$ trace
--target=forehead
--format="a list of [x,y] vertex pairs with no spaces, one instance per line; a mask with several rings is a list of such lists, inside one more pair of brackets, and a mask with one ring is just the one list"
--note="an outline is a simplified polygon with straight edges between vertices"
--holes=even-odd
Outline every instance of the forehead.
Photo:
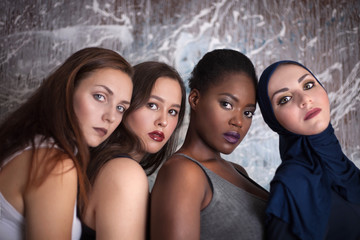
[[176,102],[181,102],[181,99],[182,95],[180,83],[175,79],[168,77],[159,77],[155,82],[151,92],[151,95],[157,95],[157,96],[162,98],[162,99],[171,101]]
[[224,96],[226,95],[230,96],[240,102],[246,104],[255,104],[256,100],[256,94],[255,85],[253,81],[247,74],[241,73],[233,73],[227,75],[220,81],[215,85],[210,85],[206,92],[201,93],[205,101],[212,101],[209,99],[216,99],[220,96]]
[[269,92],[275,88],[282,87],[283,87],[289,84],[298,83],[299,78],[303,76],[304,74],[308,74],[312,77],[311,73],[304,68],[298,65],[292,64],[287,64],[277,67],[276,69],[271,76],[269,80],[268,87]]
[[238,73],[234,72],[236,73],[229,73],[225,74],[215,83],[211,86],[209,86],[208,90],[219,90],[223,89],[234,90],[240,88],[246,88],[250,91],[254,90],[255,92],[255,84],[251,78],[245,73]]
[[159,77],[155,82],[152,89],[152,92],[160,91],[165,89],[172,90],[174,87],[174,91],[178,90],[181,91],[179,82],[176,80],[172,78],[168,77]]

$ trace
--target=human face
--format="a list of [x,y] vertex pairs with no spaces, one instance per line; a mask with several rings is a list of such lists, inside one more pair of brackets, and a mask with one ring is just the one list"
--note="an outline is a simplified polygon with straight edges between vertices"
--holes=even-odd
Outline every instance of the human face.
[[292,64],[279,66],[271,77],[268,84],[268,93],[276,119],[286,129],[291,132],[302,135],[311,135],[321,133],[328,125],[330,121],[330,106],[327,94],[323,87],[318,83],[311,73],[302,67]]
[[95,147],[107,139],[120,123],[125,111],[129,106],[131,98],[133,85],[130,77],[125,73],[120,70],[109,68],[104,68],[95,71],[85,78],[80,81],[79,85],[75,89],[73,106],[81,130],[89,147]]
[[[204,143],[217,152],[229,154],[238,146],[248,132],[252,122],[252,117],[255,111],[256,105],[255,85],[249,76],[243,73],[232,73],[226,75],[220,83],[209,87],[204,93],[199,93],[199,97],[196,106],[192,107],[196,114],[195,127],[197,131]],[[193,91],[189,97],[190,103],[192,95]]]
[[146,104],[128,115],[126,121],[129,127],[141,140],[143,144],[144,152],[153,154],[158,152],[167,142],[175,129],[178,122],[178,117],[181,106],[181,100],[182,96],[180,84],[174,79],[166,77],[159,77],[156,81],[151,92],[150,97]]

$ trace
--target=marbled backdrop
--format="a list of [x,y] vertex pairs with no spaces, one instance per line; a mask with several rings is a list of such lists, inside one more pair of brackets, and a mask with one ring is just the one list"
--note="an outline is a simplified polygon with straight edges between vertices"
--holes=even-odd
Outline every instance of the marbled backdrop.
[[[308,66],[320,79],[328,90],[332,106],[332,123],[346,153],[360,167],[360,93],[360,52],[359,48],[360,4],[359,0],[221,0],[162,1],[158,0],[79,0],[75,1],[55,0],[1,0],[0,8],[0,119],[23,102],[42,80],[49,73],[72,53],[82,48],[90,46],[100,46],[116,50],[133,64],[146,60],[157,60],[166,62],[176,67],[186,82],[195,63],[208,51],[218,48],[234,48],[244,53],[254,62],[259,76],[265,67],[276,60],[285,59],[297,60]],[[252,126],[247,136],[234,153],[225,157],[244,166],[251,176],[263,186],[267,188],[276,168],[280,164],[277,137],[263,122],[260,111],[257,110]]]

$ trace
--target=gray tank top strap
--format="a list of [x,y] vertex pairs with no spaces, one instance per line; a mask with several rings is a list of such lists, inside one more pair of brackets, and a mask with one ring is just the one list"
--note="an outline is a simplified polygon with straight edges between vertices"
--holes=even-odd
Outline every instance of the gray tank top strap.
[[173,155],[179,155],[184,157],[194,162],[198,165],[205,171],[207,170],[200,162],[189,156],[185,154],[181,153],[176,153]]
[[189,156],[185,154],[181,153],[176,153],[173,155],[179,155],[184,157],[192,161],[198,165],[204,172],[206,177],[207,177],[208,182],[212,190],[214,190],[212,182],[210,178],[209,173],[210,170],[204,167],[200,162]]

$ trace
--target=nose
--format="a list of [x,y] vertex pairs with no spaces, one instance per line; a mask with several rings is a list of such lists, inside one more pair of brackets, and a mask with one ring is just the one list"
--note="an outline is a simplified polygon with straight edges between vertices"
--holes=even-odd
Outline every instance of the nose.
[[230,124],[236,127],[241,128],[242,128],[242,119],[243,115],[242,112],[235,112],[235,113],[231,119],[230,122]]
[[167,126],[168,125],[167,112],[163,112],[159,113],[159,114],[155,122],[155,125],[158,126],[163,127],[163,128]]
[[116,108],[114,107],[109,107],[105,112],[103,115],[103,120],[112,123],[116,120]]
[[307,106],[308,104],[312,103],[312,98],[307,94],[301,94],[300,97],[300,107],[303,108]]

